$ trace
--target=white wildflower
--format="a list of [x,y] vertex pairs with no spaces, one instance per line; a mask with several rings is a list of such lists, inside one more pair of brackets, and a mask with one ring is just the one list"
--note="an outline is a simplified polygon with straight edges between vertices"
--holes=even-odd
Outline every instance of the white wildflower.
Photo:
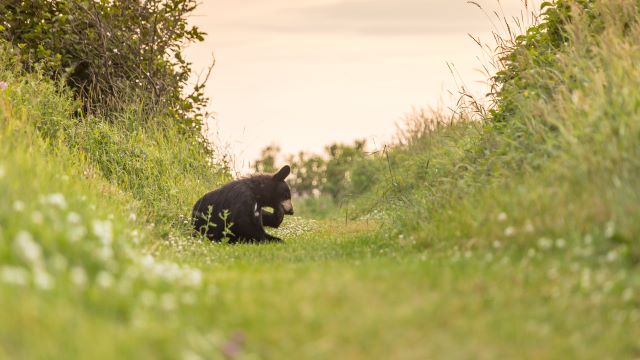
[[68,230],[67,234],[70,242],[76,242],[83,238],[87,233],[87,231],[85,227],[81,225],[74,225],[76,226],[71,226]]
[[134,244],[138,244],[140,241],[140,235],[138,230],[137,229],[132,231],[131,230],[131,234],[132,240]]
[[593,239],[592,235],[590,234],[588,234],[584,236],[584,242],[586,245],[590,245],[592,243]]
[[510,226],[504,230],[504,234],[506,237],[510,237],[514,235],[516,231],[514,227]]
[[566,241],[562,238],[557,238],[555,242],[556,247],[560,249],[564,248],[566,245]]
[[202,274],[200,270],[196,269],[189,269],[186,274],[186,277],[185,282],[189,285],[193,287],[200,287],[202,283]]
[[20,285],[23,286],[27,284],[29,277],[29,273],[25,268],[15,266],[5,265],[0,270],[0,279],[5,283],[16,285]]
[[13,204],[13,208],[15,212],[20,212],[24,211],[25,207],[25,203],[19,200],[15,200]]
[[493,244],[492,244],[494,248],[498,249],[499,248],[502,246],[501,242],[497,240],[493,241]]
[[535,229],[531,221],[529,220],[528,219],[524,226],[524,228],[525,232],[529,233],[533,233]]
[[97,274],[96,279],[96,281],[97,285],[103,288],[109,288],[113,285],[114,281],[113,277],[109,272],[105,271],[101,271]]
[[50,194],[45,197],[43,202],[48,203],[48,204],[57,206],[61,209],[66,209],[67,205],[64,195],[60,193],[52,193],[54,194]]
[[614,262],[618,257],[618,253],[615,251],[617,250],[612,250],[607,253],[606,258],[608,262]]
[[623,301],[628,302],[632,300],[633,298],[634,292],[632,288],[626,288],[623,293],[622,296]]
[[71,224],[76,224],[80,223],[81,219],[81,217],[78,213],[74,212],[70,212],[67,216],[67,222]]
[[144,268],[148,268],[152,267],[154,263],[154,259],[152,255],[148,254],[147,254],[140,259],[140,263]]
[[82,267],[78,266],[75,266],[71,269],[70,274],[70,278],[72,283],[77,286],[84,286],[87,282],[87,275],[85,271]]
[[113,240],[112,223],[108,220],[103,221],[99,220],[93,220],[92,225],[93,233],[97,236],[103,245],[107,246],[111,244]]
[[605,237],[609,239],[613,237],[615,233],[615,223],[612,221],[608,221],[605,227]]
[[550,249],[553,245],[553,241],[550,239],[545,237],[541,237],[543,238],[538,239],[538,247],[539,247],[544,250],[546,250]]
[[15,235],[14,242],[14,249],[17,255],[24,261],[28,263],[33,266],[39,266],[42,261],[42,250],[39,244],[33,239],[32,235],[28,232],[24,230]]
[[6,90],[8,87],[8,83],[4,81],[0,81],[0,90]]
[[33,280],[36,287],[43,290],[49,290],[53,288],[54,284],[54,279],[45,269],[41,268],[35,268],[33,275]]
[[506,213],[504,212],[500,212],[497,216],[497,220],[501,222],[502,222],[506,221],[508,217]]
[[137,215],[133,212],[129,214],[128,220],[131,222],[135,222],[137,219]]

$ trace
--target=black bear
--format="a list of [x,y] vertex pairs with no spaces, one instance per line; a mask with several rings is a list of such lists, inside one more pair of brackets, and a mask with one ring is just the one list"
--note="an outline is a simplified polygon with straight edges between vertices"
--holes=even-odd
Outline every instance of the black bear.
[[[192,212],[192,221],[194,226],[195,234],[206,236],[209,240],[218,241],[226,237],[232,243],[239,241],[257,242],[276,241],[282,240],[265,232],[264,226],[277,228],[281,224],[285,214],[293,214],[290,188],[284,180],[290,173],[291,168],[287,165],[282,168],[274,175],[260,174],[233,181],[220,188],[206,194],[195,203]],[[270,207],[274,209],[273,213],[266,211],[262,207]]]

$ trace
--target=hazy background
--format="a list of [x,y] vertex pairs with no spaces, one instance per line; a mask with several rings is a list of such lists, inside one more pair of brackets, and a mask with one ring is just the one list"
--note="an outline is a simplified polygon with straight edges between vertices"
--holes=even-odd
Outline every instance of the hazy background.
[[[304,151],[321,152],[324,146],[334,141],[349,142],[357,138],[366,138],[371,146],[390,140],[395,130],[395,124],[415,108],[447,106],[454,100],[446,91],[458,88],[447,66],[447,62],[454,64],[467,87],[479,94],[484,93],[485,76],[479,70],[484,59],[482,51],[466,34],[471,34],[486,42],[491,42],[493,29],[502,28],[493,15],[489,18],[478,7],[463,0],[204,0],[191,21],[209,34],[205,42],[189,47],[187,54],[197,72],[205,70],[215,54],[216,66],[208,84],[208,93],[212,101],[210,109],[215,116],[211,123],[210,136],[218,146],[225,148],[232,157],[234,169],[244,173],[263,147],[275,142],[280,145],[285,153]],[[478,1],[487,12],[497,11],[511,17],[524,13],[524,4],[521,0]]]

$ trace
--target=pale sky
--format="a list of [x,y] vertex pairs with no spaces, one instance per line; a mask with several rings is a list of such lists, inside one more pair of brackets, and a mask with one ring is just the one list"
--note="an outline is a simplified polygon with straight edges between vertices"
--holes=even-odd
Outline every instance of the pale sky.
[[[187,56],[193,63],[194,71],[203,71],[215,54],[216,64],[206,92],[211,98],[210,110],[216,118],[211,122],[210,136],[217,146],[225,147],[233,158],[235,170],[246,173],[262,148],[272,143],[280,145],[285,154],[301,151],[322,152],[324,146],[333,142],[351,142],[355,139],[366,138],[371,145],[387,143],[395,131],[395,124],[413,109],[448,106],[453,100],[446,91],[458,87],[447,67],[447,61],[455,65],[466,86],[483,94],[485,77],[479,70],[484,59],[483,53],[467,34],[471,34],[486,42],[491,42],[492,21],[480,9],[464,0],[204,0],[190,21],[208,33],[205,41],[187,49]],[[508,17],[519,16],[525,10],[521,0],[500,0],[501,7]],[[490,12],[501,9],[497,0],[479,0],[484,9]]]

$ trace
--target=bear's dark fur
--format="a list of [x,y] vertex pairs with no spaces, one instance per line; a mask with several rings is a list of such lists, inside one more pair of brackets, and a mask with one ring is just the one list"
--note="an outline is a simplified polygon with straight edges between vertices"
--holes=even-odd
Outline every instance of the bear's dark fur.
[[[219,241],[226,235],[230,242],[245,241],[252,242],[283,241],[265,232],[264,226],[277,228],[281,224],[285,214],[293,214],[290,189],[284,180],[290,174],[290,166],[285,166],[273,175],[261,174],[238,180],[229,183],[220,188],[206,194],[195,203],[192,212],[192,221],[194,226],[195,234],[200,234],[213,241]],[[268,212],[262,207],[270,207],[274,209],[273,213]],[[226,209],[228,216],[225,223],[223,218]],[[231,232],[225,234],[225,227]]]

